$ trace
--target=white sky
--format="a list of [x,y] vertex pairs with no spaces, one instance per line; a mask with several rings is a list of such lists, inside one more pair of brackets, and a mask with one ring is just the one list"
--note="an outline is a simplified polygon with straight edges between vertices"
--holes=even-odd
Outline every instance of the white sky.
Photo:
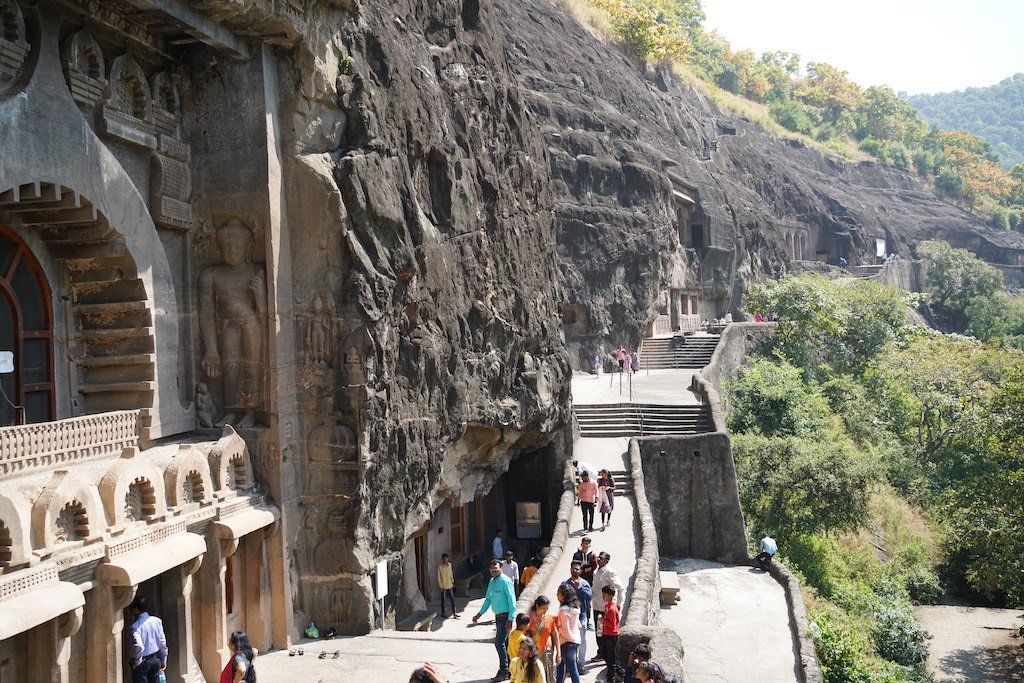
[[750,48],[759,53],[768,50],[783,50],[800,54],[803,66],[809,61],[825,61],[849,73],[850,78],[862,86],[885,85],[911,94],[941,92],[991,85],[1024,69],[1024,0],[768,0],[703,0],[707,29],[716,30],[737,49]]

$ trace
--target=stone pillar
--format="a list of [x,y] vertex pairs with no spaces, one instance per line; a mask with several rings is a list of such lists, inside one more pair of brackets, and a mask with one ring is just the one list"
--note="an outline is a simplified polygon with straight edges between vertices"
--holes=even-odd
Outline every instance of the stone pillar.
[[278,648],[288,648],[290,644],[290,629],[292,617],[291,586],[288,577],[287,552],[284,537],[284,520],[280,521],[264,529],[264,536],[268,560],[271,627],[272,645]]
[[124,610],[134,598],[136,587],[112,586],[100,580],[87,594],[85,610],[88,648],[86,663],[87,681],[101,683],[105,681],[121,683],[125,657],[123,645],[124,641]]
[[51,683],[70,683],[69,666],[71,655],[71,638],[81,627],[83,619],[83,608],[79,607],[64,614],[54,622],[56,639],[54,644],[55,654],[53,667],[47,680]]
[[208,551],[204,555],[199,573],[200,629],[200,666],[204,675],[207,680],[217,680],[230,655],[227,647],[226,610],[224,587],[225,559],[234,554],[238,546],[237,540],[220,539],[210,536],[207,540]]
[[272,641],[270,629],[269,596],[270,592],[266,566],[265,540],[263,531],[256,531],[245,536],[241,541],[242,569],[245,578],[241,577],[244,598],[243,602],[245,613],[245,629],[252,645],[260,651],[265,651],[270,648]]
[[202,563],[203,555],[199,556],[169,571],[162,576],[163,603],[166,614],[162,615],[165,622],[173,622],[177,636],[172,640],[168,638],[168,660],[166,674],[167,682],[186,683],[194,679],[190,674],[193,668],[194,656],[194,629],[192,621],[192,603],[193,581],[192,576]]

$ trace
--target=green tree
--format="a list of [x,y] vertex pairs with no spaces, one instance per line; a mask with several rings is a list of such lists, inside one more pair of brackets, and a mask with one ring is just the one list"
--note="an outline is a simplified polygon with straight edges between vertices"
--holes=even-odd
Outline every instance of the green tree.
[[859,86],[848,78],[846,72],[824,62],[809,62],[807,66],[807,74],[797,89],[799,98],[817,113],[820,122],[839,135],[849,134],[854,128],[854,112],[862,95]]
[[870,136],[880,140],[907,142],[921,141],[927,132],[927,126],[910,104],[897,96],[893,90],[885,86],[871,86],[865,90],[857,105],[857,137],[864,138]]
[[728,425],[730,431],[741,433],[759,433],[768,436],[804,436],[819,432],[828,425],[830,416],[828,403],[817,388],[804,382],[800,370],[783,361],[777,363],[763,358],[756,358],[743,368],[735,379],[726,387],[729,410]]
[[878,469],[873,461],[856,448],[849,438],[840,432],[832,430],[817,437],[770,437],[757,434],[733,435],[733,447],[742,506],[748,521],[757,534],[772,532],[785,545],[787,540],[802,534],[824,533],[858,529],[866,520],[870,488],[876,480]]
[[839,372],[859,372],[888,341],[899,337],[906,328],[906,309],[917,301],[914,296],[872,281],[848,279],[834,280],[814,273],[764,282],[753,287],[745,299],[746,309],[777,313],[781,319],[776,331],[776,346],[791,362],[805,370],[816,371],[819,365],[827,365]]
[[1024,350],[1024,298],[1017,296],[1011,296],[1000,291],[990,296],[979,296],[970,300],[965,309],[967,321],[966,333],[984,342],[991,342]]
[[1001,271],[985,263],[965,249],[956,248],[943,241],[922,241],[917,246],[917,254],[927,265],[927,281],[933,291],[934,301],[941,306],[950,306],[961,312],[970,300],[978,296],[992,296],[1002,288],[1003,281]]

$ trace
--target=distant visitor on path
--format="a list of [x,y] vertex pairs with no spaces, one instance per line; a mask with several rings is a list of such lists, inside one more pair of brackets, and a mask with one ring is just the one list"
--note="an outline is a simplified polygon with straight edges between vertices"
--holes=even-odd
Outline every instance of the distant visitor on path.
[[631,366],[634,373],[639,370],[639,355],[637,350],[635,350],[630,354],[631,362]]
[[600,470],[597,482],[599,493],[599,510],[601,515],[602,527],[603,532],[611,521],[611,515],[614,508],[615,486],[614,480],[607,469]]
[[765,321],[763,314],[760,310],[756,312],[755,317],[755,322],[756,322],[760,323]]
[[629,352],[625,352],[623,359],[623,371],[629,373],[632,369],[632,356]]
[[625,595],[625,586],[618,574],[610,565],[610,554],[603,551],[596,558],[597,567],[593,575],[592,586],[592,592],[599,598],[593,602],[593,610],[595,622],[601,615],[605,607],[605,601],[600,597],[604,589],[609,586],[615,589],[613,596],[618,607],[622,608]]
[[620,346],[616,352],[615,357],[618,362],[619,370],[621,372],[624,366],[624,360],[626,356],[625,348]]
[[577,494],[582,512],[584,531],[593,531],[594,517],[598,494],[598,488],[596,482],[591,480],[589,472],[584,471],[581,476],[581,480],[578,486]]
[[522,589],[526,587],[540,568],[542,562],[536,557],[532,557],[529,561],[526,567],[522,572],[521,579],[521,583]]
[[604,357],[603,353],[598,352],[594,357],[594,372],[599,379],[603,374]]
[[506,550],[504,556],[501,567],[502,573],[510,579],[515,587],[518,595],[520,582],[520,571],[518,563],[514,560],[514,554],[512,550]]
[[508,680],[510,678],[508,654],[507,650],[508,636],[513,627],[516,613],[516,602],[514,588],[512,581],[502,573],[500,561],[495,559],[490,562],[489,571],[492,577],[488,584],[484,601],[479,611],[472,619],[473,624],[477,623],[480,617],[490,609],[494,612],[496,630],[494,645],[498,656],[499,668],[497,673],[491,680],[495,682]]
[[454,586],[453,565],[450,563],[448,554],[442,554],[442,558],[437,570],[438,585],[441,592],[441,617],[445,619],[445,602],[446,598],[450,601],[452,616],[457,619],[461,617],[456,611],[454,591]]
[[500,561],[504,558],[503,529],[495,529],[495,535],[492,541],[492,559]]
[[168,654],[168,649],[163,624],[161,619],[148,613],[146,597],[138,596],[131,604],[129,612],[133,620],[131,627],[132,641],[130,661],[133,683],[159,683],[160,672],[166,669]]
[[778,550],[776,540],[767,535],[761,539],[760,546],[761,551],[754,558],[758,565],[762,570],[767,572],[771,564],[771,560]]

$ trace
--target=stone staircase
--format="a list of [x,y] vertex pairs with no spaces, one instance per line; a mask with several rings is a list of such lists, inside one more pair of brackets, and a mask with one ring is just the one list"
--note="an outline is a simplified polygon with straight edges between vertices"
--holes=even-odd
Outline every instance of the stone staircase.
[[30,183],[0,194],[0,210],[19,214],[21,225],[36,230],[53,258],[64,264],[67,296],[75,327],[69,331],[69,355],[77,370],[77,388],[80,398],[79,412],[92,413],[151,406],[155,386],[155,337],[144,283],[138,276],[135,265],[120,236],[94,206],[76,193],[58,185],[46,183]]
[[634,492],[633,481],[631,473],[625,470],[608,470],[615,484],[615,493],[617,497],[632,495]]
[[856,277],[862,279],[869,279],[873,278],[879,274],[883,268],[885,264],[873,264],[869,265],[861,265],[855,266],[850,269],[852,274]]
[[702,433],[711,431],[710,415],[706,406],[700,405],[615,404],[601,405],[575,405],[574,410],[583,437],[608,437],[674,435]]
[[718,334],[694,334],[685,337],[685,344],[676,350],[672,337],[649,337],[644,340],[640,356],[640,369],[696,369],[703,368],[709,363],[720,338]]

